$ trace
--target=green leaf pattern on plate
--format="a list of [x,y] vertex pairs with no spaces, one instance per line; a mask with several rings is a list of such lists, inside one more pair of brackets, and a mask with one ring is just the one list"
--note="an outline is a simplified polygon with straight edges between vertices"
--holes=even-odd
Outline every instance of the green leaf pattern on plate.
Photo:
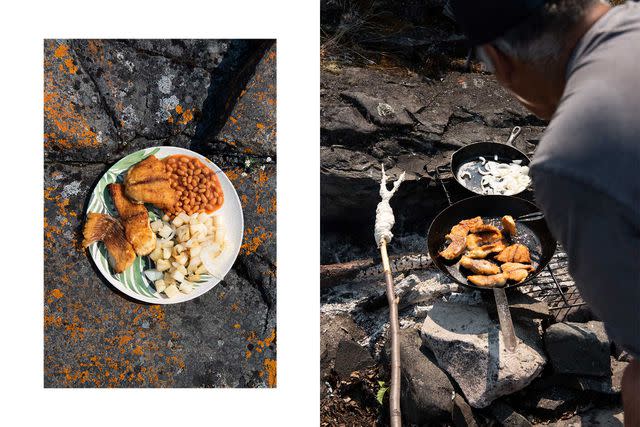
[[[150,280],[144,274],[144,270],[151,267],[151,261],[146,257],[137,257],[132,265],[122,273],[115,274],[108,263],[108,253],[103,243],[99,242],[91,245],[90,250],[91,254],[110,275],[128,289],[138,294],[153,298],[167,298],[162,294],[158,294]],[[160,148],[150,148],[135,152],[123,158],[113,165],[103,176],[97,184],[93,192],[89,203],[88,212],[94,212],[118,216],[110,199],[106,200],[106,189],[109,184],[123,180],[125,172],[133,165],[158,152]],[[148,207],[151,221],[161,218],[161,211]],[[201,275],[201,280],[194,284],[195,287],[213,278],[209,275]]]

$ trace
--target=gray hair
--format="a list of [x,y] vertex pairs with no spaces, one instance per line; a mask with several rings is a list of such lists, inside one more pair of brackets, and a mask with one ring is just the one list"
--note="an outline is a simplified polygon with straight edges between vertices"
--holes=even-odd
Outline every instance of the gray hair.
[[[603,0],[548,0],[543,7],[520,24],[510,30],[506,34],[491,42],[497,49],[510,56],[526,62],[543,64],[551,62],[561,54],[564,48],[567,35],[592,7],[599,3],[609,3]],[[486,58],[480,53],[481,60]]]

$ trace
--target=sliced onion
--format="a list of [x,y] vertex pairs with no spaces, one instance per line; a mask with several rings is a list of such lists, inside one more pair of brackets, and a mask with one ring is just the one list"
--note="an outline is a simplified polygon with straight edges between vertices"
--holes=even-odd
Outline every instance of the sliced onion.
[[150,269],[144,271],[145,276],[152,282],[154,282],[163,278],[163,273],[156,269]]
[[502,163],[491,161],[487,161],[483,168],[479,166],[477,171],[483,176],[481,180],[481,185],[483,194],[501,194],[510,195],[518,193],[524,190],[532,182],[528,175],[529,169],[527,166],[520,166],[521,161],[515,161],[511,163]]

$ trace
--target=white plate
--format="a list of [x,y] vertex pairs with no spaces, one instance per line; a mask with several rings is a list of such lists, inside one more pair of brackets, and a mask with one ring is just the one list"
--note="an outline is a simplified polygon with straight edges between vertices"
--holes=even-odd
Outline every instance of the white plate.
[[[153,267],[153,262],[147,257],[138,256],[132,265],[122,273],[114,273],[108,262],[106,248],[102,242],[93,243],[88,249],[98,269],[107,280],[126,295],[141,301],[157,304],[175,304],[193,299],[207,292],[220,282],[232,267],[238,255],[243,239],[243,213],[239,198],[231,182],[221,169],[207,158],[190,150],[168,146],[159,146],[137,151],[123,158],[111,167],[101,178],[92,192],[87,211],[108,214],[114,217],[118,216],[107,188],[108,184],[122,181],[127,170],[132,166],[150,155],[154,155],[160,159],[173,155],[187,155],[198,159],[217,174],[224,194],[224,205],[212,214],[221,216],[226,230],[226,244],[223,252],[218,259],[220,274],[204,276],[202,281],[195,284],[194,290],[188,294],[181,293],[173,298],[157,293],[152,282],[146,278],[142,271]],[[150,217],[154,216],[153,210],[150,210]]]

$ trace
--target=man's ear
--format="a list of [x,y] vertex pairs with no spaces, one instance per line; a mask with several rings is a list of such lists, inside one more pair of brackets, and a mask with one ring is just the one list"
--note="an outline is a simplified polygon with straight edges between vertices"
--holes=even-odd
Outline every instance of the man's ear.
[[511,86],[515,65],[510,57],[491,44],[485,44],[481,46],[493,66],[493,71],[496,77],[505,87],[510,88]]

